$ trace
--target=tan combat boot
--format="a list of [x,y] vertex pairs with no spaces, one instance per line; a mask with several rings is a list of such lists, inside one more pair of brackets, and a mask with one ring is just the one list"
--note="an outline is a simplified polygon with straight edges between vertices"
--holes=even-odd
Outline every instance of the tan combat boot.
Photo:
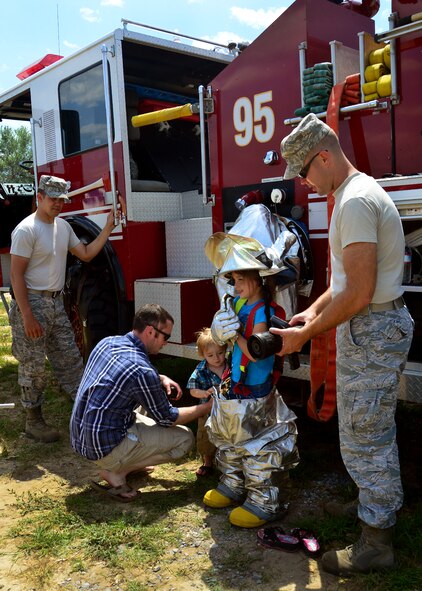
[[322,558],[322,563],[324,570],[336,575],[346,576],[357,573],[367,573],[373,570],[385,570],[394,567],[394,555],[392,543],[392,536],[393,528],[383,529],[374,528],[362,523],[362,533],[360,539],[354,544],[338,551],[333,550],[325,553]]
[[358,507],[359,501],[356,499],[347,503],[342,503],[334,501],[329,502],[324,505],[324,509],[325,513],[332,517],[345,518],[351,520],[358,520]]
[[25,432],[27,436],[39,442],[50,443],[58,440],[60,436],[59,432],[46,424],[43,418],[40,405],[38,407],[26,409],[27,416],[26,419]]

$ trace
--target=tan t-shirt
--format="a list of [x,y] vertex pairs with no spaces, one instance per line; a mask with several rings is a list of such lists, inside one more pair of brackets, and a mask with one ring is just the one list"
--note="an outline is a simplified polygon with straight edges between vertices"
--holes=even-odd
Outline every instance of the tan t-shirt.
[[30,259],[25,275],[25,283],[29,289],[58,291],[63,289],[65,280],[66,264],[68,250],[76,246],[80,241],[69,224],[61,218],[57,217],[51,225],[38,219],[35,213],[22,220],[12,232],[11,254]]
[[383,303],[391,301],[402,295],[403,291],[402,285],[403,263],[405,244],[401,221],[397,209],[389,196],[371,176],[357,172],[346,179],[334,193],[335,203],[329,230],[329,239],[331,251],[331,287],[333,297],[345,289],[346,278],[343,266],[343,249],[352,243],[365,242],[377,244],[377,278],[375,291],[372,299],[372,303]]

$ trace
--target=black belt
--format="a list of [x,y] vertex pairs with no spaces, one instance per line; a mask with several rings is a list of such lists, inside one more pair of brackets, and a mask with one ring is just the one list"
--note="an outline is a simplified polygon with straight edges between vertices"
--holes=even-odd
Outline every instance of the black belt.
[[391,311],[397,309],[404,308],[405,304],[403,297],[399,297],[392,301],[378,304],[372,303],[366,306],[354,315],[361,316],[368,315],[372,312],[378,312]]
[[43,290],[27,289],[27,293],[32,294],[39,295],[43,297],[48,297],[55,298],[61,295],[62,295],[62,290],[54,291],[47,290]]

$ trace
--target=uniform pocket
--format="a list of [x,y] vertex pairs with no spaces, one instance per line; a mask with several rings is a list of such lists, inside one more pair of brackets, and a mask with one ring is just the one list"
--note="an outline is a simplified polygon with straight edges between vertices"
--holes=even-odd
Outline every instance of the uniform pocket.
[[351,320],[340,325],[337,329],[337,341],[336,339],[337,354],[336,361],[339,374],[346,378],[347,382],[349,377],[353,381],[355,375],[361,373],[365,368],[367,364],[367,358],[366,339],[360,318],[352,318]]
[[385,325],[381,327],[381,332],[388,341],[393,342],[400,342],[404,338],[412,334],[413,330],[413,322],[407,317],[399,317],[392,320],[389,325]]
[[383,389],[356,392],[350,416],[351,427],[354,433],[360,437],[361,441],[367,440],[369,444],[389,433],[394,426],[394,420],[397,398],[394,386],[389,388],[385,383]]

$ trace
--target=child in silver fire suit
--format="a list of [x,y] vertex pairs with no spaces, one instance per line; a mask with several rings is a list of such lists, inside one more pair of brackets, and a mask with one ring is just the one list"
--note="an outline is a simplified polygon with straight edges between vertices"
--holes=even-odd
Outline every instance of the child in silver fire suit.
[[273,377],[274,355],[255,361],[248,351],[247,340],[250,334],[265,332],[268,328],[268,319],[275,311],[268,293],[257,270],[232,271],[231,276],[237,295],[234,301],[235,310],[221,310],[215,315],[212,327],[214,339],[220,342],[235,340],[230,368],[232,373],[226,381],[224,374],[221,387],[215,392],[212,411],[206,425],[210,439],[217,448],[216,463],[222,474],[217,488],[207,491],[203,500],[207,506],[220,508],[241,502],[242,506],[234,508],[229,515],[230,523],[240,527],[257,527],[280,516],[279,483],[281,474],[298,464],[298,455],[296,444],[297,429],[294,422],[295,416],[287,407],[275,387]]

